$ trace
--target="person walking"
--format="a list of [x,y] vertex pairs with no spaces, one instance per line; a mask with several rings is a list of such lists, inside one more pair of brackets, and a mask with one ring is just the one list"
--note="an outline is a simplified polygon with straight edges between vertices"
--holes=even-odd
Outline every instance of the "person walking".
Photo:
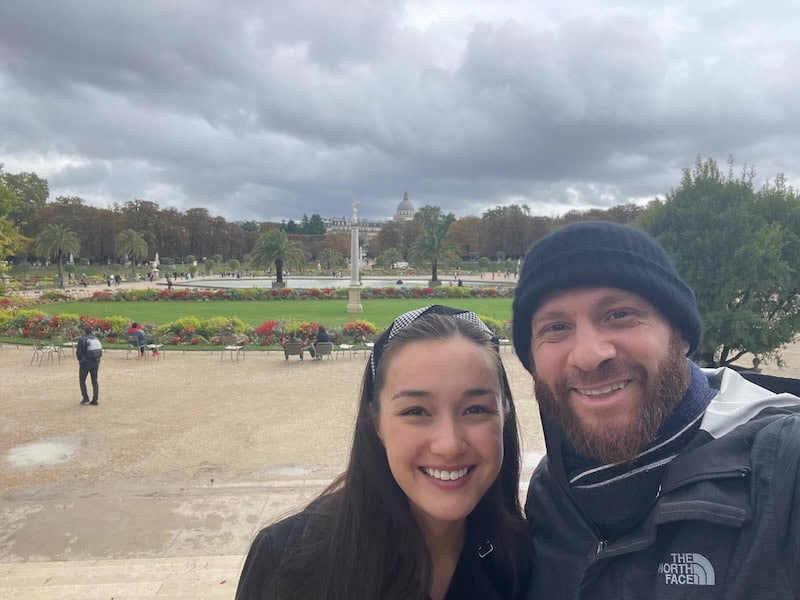
[[[91,326],[84,326],[84,335],[79,338],[76,347],[76,356],[79,363],[79,381],[82,398],[81,405],[98,405],[99,393],[98,374],[100,361],[102,354],[102,346],[100,342],[94,335]],[[86,384],[86,377],[91,375],[91,380],[93,393],[90,401]]]
[[730,368],[703,369],[689,359],[701,342],[702,323],[693,291],[683,281],[665,250],[648,234],[633,227],[604,222],[574,223],[541,239],[526,254],[513,304],[513,340],[517,356],[532,376],[547,448],[530,481],[525,509],[536,557],[528,599],[690,599],[763,600],[800,599],[800,397],[766,390]]

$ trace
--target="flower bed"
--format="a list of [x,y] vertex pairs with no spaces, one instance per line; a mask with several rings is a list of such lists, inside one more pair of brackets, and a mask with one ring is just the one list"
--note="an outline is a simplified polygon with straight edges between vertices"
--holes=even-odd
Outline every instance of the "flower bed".
[[[319,327],[319,323],[308,321],[282,321],[268,320],[254,327],[247,326],[240,318],[221,316],[203,319],[191,315],[158,326],[142,323],[147,335],[155,338],[161,343],[172,345],[203,345],[222,346],[234,341],[238,344],[272,346],[285,343],[287,337],[295,337],[306,345],[315,341]],[[73,339],[81,335],[85,325],[90,326],[99,339],[112,343],[124,340],[131,321],[127,317],[117,316],[102,319],[85,315],[65,314],[50,315],[35,309],[0,310],[0,335],[26,339]],[[329,330],[330,340],[337,344],[347,343],[356,344],[375,339],[381,332],[375,325],[366,321],[353,321]]]
[[[346,299],[348,295],[348,288],[308,288],[296,289],[292,288],[274,289],[259,288],[207,289],[190,288],[162,289],[124,289],[114,292],[107,290],[96,291],[88,298],[81,301],[174,301],[178,302],[195,301],[220,301],[241,300],[264,301]],[[390,286],[383,288],[362,287],[361,297],[366,299],[389,298],[453,298],[476,297],[513,297],[514,288],[508,287],[460,287],[454,286],[422,287],[397,287]]]

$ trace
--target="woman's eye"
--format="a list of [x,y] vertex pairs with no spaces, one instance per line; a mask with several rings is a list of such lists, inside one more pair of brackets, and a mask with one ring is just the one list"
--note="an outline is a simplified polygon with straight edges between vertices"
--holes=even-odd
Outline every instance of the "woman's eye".
[[403,416],[424,416],[427,412],[421,407],[411,407],[404,410],[400,413]]
[[474,405],[466,408],[465,414],[477,415],[480,414],[492,414],[496,413],[496,409],[491,409],[488,407],[480,405]]

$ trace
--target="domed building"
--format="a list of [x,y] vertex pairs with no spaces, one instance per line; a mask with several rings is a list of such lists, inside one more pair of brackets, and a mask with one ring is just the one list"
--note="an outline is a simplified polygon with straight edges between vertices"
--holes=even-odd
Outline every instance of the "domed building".
[[406,191],[401,202],[398,204],[394,218],[395,221],[408,221],[413,220],[416,211],[412,202],[409,200],[407,191]]

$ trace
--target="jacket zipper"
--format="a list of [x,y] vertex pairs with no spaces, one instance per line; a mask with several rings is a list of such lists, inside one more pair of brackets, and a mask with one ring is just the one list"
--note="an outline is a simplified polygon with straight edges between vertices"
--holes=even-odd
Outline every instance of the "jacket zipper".
[[599,555],[605,548],[607,545],[607,540],[601,539],[600,539],[597,544],[595,552],[595,556]]
[[[750,468],[742,468],[731,471],[725,471],[713,473],[705,473],[696,475],[680,481],[680,485],[676,486],[670,489],[676,489],[685,485],[695,483],[699,481],[725,479],[739,479],[746,478],[750,473]],[[661,487],[659,487],[659,496],[661,491]]]

